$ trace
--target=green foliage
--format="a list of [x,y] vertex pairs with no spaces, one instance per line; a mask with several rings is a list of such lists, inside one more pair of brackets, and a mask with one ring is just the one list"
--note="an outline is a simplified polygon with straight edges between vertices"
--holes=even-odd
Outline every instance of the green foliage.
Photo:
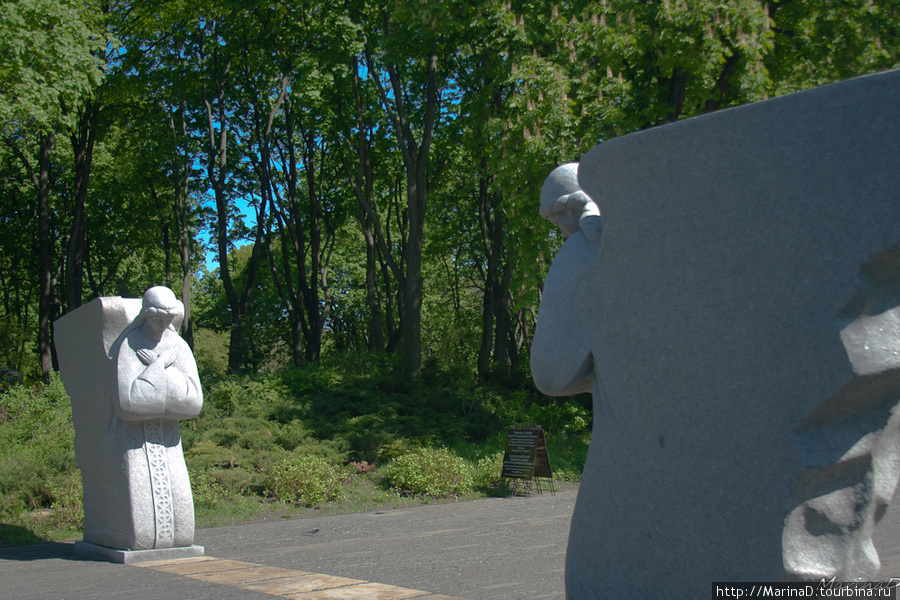
[[868,73],[897,67],[900,63],[900,5],[893,0],[812,0],[798,3],[787,0],[778,0],[768,5],[776,34],[771,51],[766,55],[766,64],[771,76],[771,93],[780,95]]
[[52,522],[55,527],[69,530],[75,532],[79,531],[84,527],[83,489],[80,474],[77,471],[60,480],[49,482],[48,491],[52,500],[50,505]]
[[190,470],[189,475],[193,500],[195,507],[210,508],[214,507],[227,497],[227,491],[219,482],[214,472],[206,470]]
[[228,365],[227,336],[226,332],[209,329],[197,329],[194,333],[194,355],[201,381],[209,381],[223,377],[226,373]]
[[[72,425],[71,406],[59,376],[53,373],[49,384],[33,386],[14,386],[0,396],[0,500],[0,521],[26,526],[41,535],[54,531],[75,531],[83,525],[83,515],[81,504],[81,481],[74,454],[74,430]],[[29,517],[31,511],[48,511],[36,520]]]
[[[235,370],[272,374],[288,362],[335,360],[326,354],[400,348],[399,340],[418,331],[416,323],[400,323],[403,305],[412,312],[421,299],[421,359],[464,379],[526,376],[528,342],[542,281],[562,236],[536,215],[536,194],[547,172],[605,139],[691,115],[900,65],[899,4],[890,0],[811,1],[703,0],[578,2],[355,3],[114,3],[22,0],[0,2],[0,223],[0,363],[31,376],[40,368],[32,351],[38,326],[38,268],[34,241],[39,239],[64,274],[79,177],[90,180],[85,201],[84,299],[104,295],[133,295],[174,275],[181,225],[171,208],[182,201],[190,237],[209,232],[212,247],[222,236],[225,271],[207,273],[192,289],[200,371],[206,380],[225,375],[224,354],[235,347]],[[39,181],[38,138],[52,128],[57,133],[45,174],[49,175],[50,236],[36,232],[34,197]],[[91,159],[84,165],[69,143],[78,138]],[[360,452],[390,441],[358,438]],[[189,243],[191,269],[201,261],[198,245]],[[423,286],[418,291],[416,256],[421,246]],[[44,298],[66,311],[66,298]],[[220,202],[222,215],[213,217],[209,207]],[[233,325],[242,334],[225,341]]]
[[255,417],[263,414],[267,407],[278,403],[283,397],[284,392],[275,382],[267,381],[260,381],[246,377],[228,377],[218,382],[204,399],[226,416],[233,416],[239,413],[245,416]]
[[71,406],[61,378],[58,373],[54,373],[48,384],[31,387],[20,385],[11,387],[0,398],[0,424],[18,424],[15,429],[9,428],[18,440],[34,440],[36,436],[56,434],[55,428],[65,429],[65,425],[71,425]]
[[344,475],[343,470],[327,460],[317,456],[308,454],[297,454],[274,465],[268,475],[271,490],[281,501],[300,503],[307,506],[316,507],[341,498],[344,493],[342,486]]
[[[185,460],[191,474],[192,487],[196,486],[195,492],[202,498],[215,498],[220,492],[226,496],[243,495],[262,495],[266,488],[264,470],[273,462],[283,457],[286,453],[275,448],[265,452],[251,450],[236,444],[232,446],[221,446],[210,440],[205,440],[197,443],[185,452]],[[193,474],[198,475],[195,481]]]
[[455,454],[444,448],[420,448],[392,460],[383,470],[383,474],[392,486],[408,493],[440,497],[470,493],[474,483],[471,465]]
[[[576,481],[583,466],[590,432],[589,413],[583,399],[549,400],[529,390],[482,386],[453,372],[429,366],[420,382],[403,376],[394,356],[362,353],[351,359],[255,377],[227,377],[206,382],[206,402],[199,418],[181,423],[182,439],[199,523],[207,525],[231,523],[259,512],[261,500],[272,493],[289,502],[318,507],[347,492],[347,502],[356,507],[408,505],[397,493],[433,496],[459,495],[497,483],[507,425],[537,422],[550,429],[547,440],[557,480]],[[15,386],[0,396],[0,523],[8,524],[5,543],[61,539],[76,533],[82,520],[80,475],[75,463],[70,404],[59,377],[54,374],[49,385]],[[348,485],[346,463],[367,461],[364,474],[352,476]],[[396,488],[378,489],[374,484],[388,474]],[[442,446],[453,450],[429,450],[427,446]]]
[[5,133],[11,128],[26,130],[35,126],[39,129],[50,129],[65,121],[71,122],[76,115],[73,109],[98,86],[103,76],[102,64],[97,55],[104,49],[106,37],[88,3],[65,0],[16,0],[0,2],[0,108],[0,121]]
[[473,470],[473,483],[476,487],[487,488],[496,485],[502,474],[504,451],[500,450],[491,454],[488,454],[478,459]]

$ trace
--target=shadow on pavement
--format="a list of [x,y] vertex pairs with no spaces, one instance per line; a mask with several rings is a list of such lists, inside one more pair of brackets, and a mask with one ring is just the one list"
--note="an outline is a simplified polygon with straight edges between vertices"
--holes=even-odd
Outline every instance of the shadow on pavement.
[[[59,559],[75,561],[89,560],[76,554],[74,548],[74,542],[55,542],[39,543],[46,541],[32,534],[33,541],[26,545],[0,547],[0,560],[31,561],[54,559]],[[0,540],[5,541],[10,539],[9,533],[11,529],[23,529],[15,526],[0,524]],[[15,532],[17,535],[16,540],[24,540],[20,532]]]

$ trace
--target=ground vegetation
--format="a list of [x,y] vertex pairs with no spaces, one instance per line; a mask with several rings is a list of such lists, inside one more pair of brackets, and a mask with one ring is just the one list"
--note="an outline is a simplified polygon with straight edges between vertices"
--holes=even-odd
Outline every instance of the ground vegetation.
[[[426,365],[421,380],[407,378],[396,355],[361,353],[346,361],[289,368],[263,375],[234,376],[221,371],[216,375],[207,371],[204,407],[199,418],[181,424],[182,441],[200,526],[239,522],[277,513],[285,516],[382,509],[428,502],[516,493],[516,488],[500,480],[506,427],[541,422],[548,428],[549,451],[558,484],[578,482],[590,436],[589,398],[548,399],[527,388],[517,390],[457,381],[455,373],[439,372]],[[83,525],[81,476],[75,461],[71,406],[59,376],[53,373],[48,384],[13,386],[0,397],[0,546],[77,537]]]

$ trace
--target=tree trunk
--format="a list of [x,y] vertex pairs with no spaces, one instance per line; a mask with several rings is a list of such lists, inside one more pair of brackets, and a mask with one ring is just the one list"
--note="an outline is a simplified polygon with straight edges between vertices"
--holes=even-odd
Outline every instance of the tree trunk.
[[[436,120],[438,103],[437,76],[437,51],[431,51],[428,56],[427,79],[423,128],[420,143],[416,139],[408,119],[407,108],[403,100],[404,92],[396,70],[392,65],[387,67],[392,84],[396,114],[393,118],[397,140],[401,145],[406,172],[406,192],[409,229],[405,251],[406,273],[401,285],[403,306],[402,319],[402,350],[404,370],[409,376],[418,377],[421,373],[421,314],[423,293],[422,252],[424,237],[424,224],[427,205],[427,172]],[[388,99],[382,90],[382,101],[388,107]]]
[[377,249],[371,223],[367,217],[361,216],[363,227],[366,250],[366,300],[370,315],[369,332],[367,339],[367,351],[380,351],[385,349],[385,335],[383,314],[378,279]]
[[385,351],[391,353],[395,352],[399,346],[403,333],[403,325],[402,320],[399,324],[395,318],[395,314],[402,314],[402,302],[400,308],[394,308],[398,301],[397,293],[391,284],[390,270],[384,262],[381,266],[381,279],[383,284],[385,303],[384,313],[387,338],[386,340]]
[[171,289],[172,285],[172,269],[171,250],[170,225],[168,221],[165,221],[162,226],[163,243],[164,249],[165,263],[164,272],[165,286]]
[[667,121],[672,122],[676,121],[682,113],[685,97],[688,78],[688,73],[679,68],[675,68],[669,81],[668,100],[669,111],[666,117]]
[[513,350],[515,346],[514,335],[510,310],[511,299],[509,292],[509,287],[512,276],[514,263],[511,257],[506,256],[507,261],[493,297],[495,304],[494,311],[496,327],[493,360],[494,366],[497,372],[507,376],[512,374]]
[[50,325],[52,308],[54,303],[54,294],[51,262],[52,250],[49,197],[50,193],[50,155],[56,136],[51,132],[43,137],[40,144],[39,175],[37,190],[39,251],[39,321],[38,342],[42,380],[48,384],[53,367],[52,352],[52,338]]
[[378,282],[378,266],[377,247],[373,217],[366,209],[367,206],[374,206],[374,186],[368,134],[369,129],[366,125],[363,114],[363,107],[359,88],[358,65],[356,57],[353,58],[353,86],[356,103],[356,115],[358,134],[357,146],[358,166],[355,182],[356,192],[364,197],[358,200],[358,218],[363,230],[366,249],[366,300],[370,315],[369,332],[367,339],[367,350],[378,351],[385,349],[385,337],[383,313]]
[[193,323],[191,312],[191,280],[190,247],[191,238],[188,223],[188,189],[189,175],[188,164],[184,165],[184,183],[180,194],[176,192],[176,213],[179,225],[179,248],[182,276],[181,298],[184,308],[184,316],[181,331],[182,337],[193,351],[194,346]]
[[[488,194],[489,178],[484,174],[479,181],[479,213],[481,224],[481,232],[487,267],[485,275],[482,308],[482,331],[477,366],[479,376],[485,377],[490,374],[492,358],[492,344],[495,321],[495,296],[499,282],[499,253],[496,249],[495,242],[495,213],[492,200],[496,194]],[[482,169],[486,169],[486,159],[482,157]]]
[[75,310],[82,305],[84,285],[84,272],[86,247],[85,240],[85,217],[87,192],[90,181],[90,175],[96,131],[97,107],[96,102],[89,101],[80,117],[77,130],[70,136],[75,162],[75,172],[74,189],[75,193],[73,218],[69,236],[65,271],[66,303],[69,311]]
[[[257,217],[257,227],[251,255],[246,268],[247,278],[244,289],[239,293],[236,289],[228,261],[228,244],[229,201],[226,195],[227,165],[227,144],[228,116],[225,109],[224,81],[219,81],[218,95],[211,102],[209,98],[204,99],[207,112],[208,146],[207,167],[208,178],[214,193],[216,208],[216,229],[219,272],[226,298],[231,310],[231,343],[229,347],[229,370],[240,371],[243,367],[245,351],[244,318],[252,293],[255,277],[259,264],[259,252],[265,228],[266,214],[267,208],[264,201],[260,203],[260,208]],[[231,65],[226,63],[222,76],[227,77]],[[219,128],[217,141],[216,124]]]
[[[351,60],[351,87],[354,100],[354,116],[357,128],[356,137],[356,164],[353,170],[348,163],[345,168],[353,190],[357,198],[357,217],[363,232],[366,251],[366,303],[369,313],[368,334],[366,338],[366,346],[368,351],[380,351],[385,349],[385,323],[382,292],[379,283],[379,246],[388,247],[384,243],[378,243],[381,230],[374,198],[374,178],[370,150],[370,139],[371,129],[364,112],[365,106],[360,83],[358,58],[354,55]],[[335,99],[339,111],[343,106],[343,96],[339,92]],[[348,124],[345,129],[346,138],[351,138],[352,134]]]
[[720,74],[714,87],[704,105],[704,112],[707,113],[717,110],[722,100],[732,86],[734,78],[737,74],[739,66],[743,57],[739,51],[735,50],[728,58]]
[[[192,350],[194,349],[193,322],[191,312],[191,267],[190,263],[191,237],[188,221],[189,211],[189,189],[192,159],[186,150],[182,161],[177,157],[177,149],[173,162],[173,182],[175,220],[178,225],[178,246],[182,278],[181,299],[184,309],[184,316],[181,328],[181,336]],[[180,127],[176,127],[175,119],[171,116],[169,123],[173,139],[189,140],[185,119],[186,103],[183,99],[179,106]]]
[[[327,270],[322,254],[322,212],[319,191],[319,177],[317,173],[318,164],[316,130],[310,126],[304,133],[304,168],[306,173],[309,235],[309,271],[305,275],[301,272],[303,308],[306,312],[306,321],[308,325],[305,357],[308,362],[318,362],[321,352],[321,345],[324,323],[320,301],[320,288],[324,288],[327,282],[326,276]],[[295,226],[301,227],[302,223],[297,222]]]
[[[319,167],[319,135],[313,127],[305,129],[301,120],[297,120],[302,146],[301,164],[306,176],[306,195],[308,218],[302,219],[298,183],[298,166],[295,132],[295,115],[290,97],[286,97],[287,82],[285,78],[282,90],[285,120],[284,133],[281,145],[286,152],[281,169],[286,180],[276,185],[272,177],[269,129],[257,134],[261,160],[258,167],[263,187],[263,196],[271,198],[273,216],[277,226],[281,246],[280,271],[274,256],[270,251],[270,265],[273,278],[291,323],[292,335],[292,355],[295,365],[300,366],[308,362],[317,362],[320,358],[328,301],[323,311],[320,301],[320,290],[327,290],[328,259],[322,241],[323,213],[320,200],[321,174],[316,174]],[[269,126],[281,104],[279,100],[269,114]],[[262,112],[257,106],[257,121]]]
[[403,296],[403,322],[404,332],[402,340],[402,350],[404,369],[407,374],[418,377],[421,372],[421,314],[423,290],[422,263],[422,253],[424,233],[425,194],[424,183],[418,176],[418,167],[407,180],[407,205],[409,210],[410,226],[405,258],[406,266],[406,276],[402,290]]

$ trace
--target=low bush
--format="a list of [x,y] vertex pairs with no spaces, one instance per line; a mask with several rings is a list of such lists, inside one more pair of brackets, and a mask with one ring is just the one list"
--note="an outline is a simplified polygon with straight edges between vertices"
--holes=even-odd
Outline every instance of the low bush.
[[203,471],[189,470],[189,476],[194,505],[199,508],[213,508],[221,501],[227,497],[227,492],[221,485],[212,471],[206,470]]
[[81,483],[75,460],[71,406],[59,376],[53,373],[49,384],[31,387],[16,386],[0,396],[0,498],[0,517],[48,507],[58,501],[63,489]]
[[473,471],[473,482],[476,487],[486,488],[496,485],[500,479],[502,474],[504,451],[500,451],[480,458],[477,462]]
[[287,393],[285,387],[276,381],[269,378],[258,379],[249,377],[237,377],[233,376],[219,380],[205,396],[205,402],[210,404],[226,416],[232,416],[239,414],[253,418],[262,417],[269,411],[269,407],[276,405],[282,401]]
[[384,468],[383,473],[391,486],[408,493],[440,497],[466,494],[473,490],[472,468],[466,461],[444,448],[420,448],[395,458]]
[[[290,454],[277,448],[267,452],[249,450],[239,446],[221,446],[208,439],[196,444],[185,452],[185,461],[190,472],[207,478],[213,482],[227,494],[236,495],[264,495],[267,488],[266,473],[271,465],[285,458]],[[194,482],[192,474],[192,487]]]
[[52,482],[48,486],[48,491],[52,499],[50,507],[51,511],[51,523],[55,528],[76,532],[82,530],[84,525],[83,490],[80,472],[76,471],[68,476]]
[[281,501],[297,503],[312,507],[316,507],[343,497],[342,483],[345,475],[340,468],[327,460],[316,455],[296,455],[275,464],[269,474],[270,489]]

